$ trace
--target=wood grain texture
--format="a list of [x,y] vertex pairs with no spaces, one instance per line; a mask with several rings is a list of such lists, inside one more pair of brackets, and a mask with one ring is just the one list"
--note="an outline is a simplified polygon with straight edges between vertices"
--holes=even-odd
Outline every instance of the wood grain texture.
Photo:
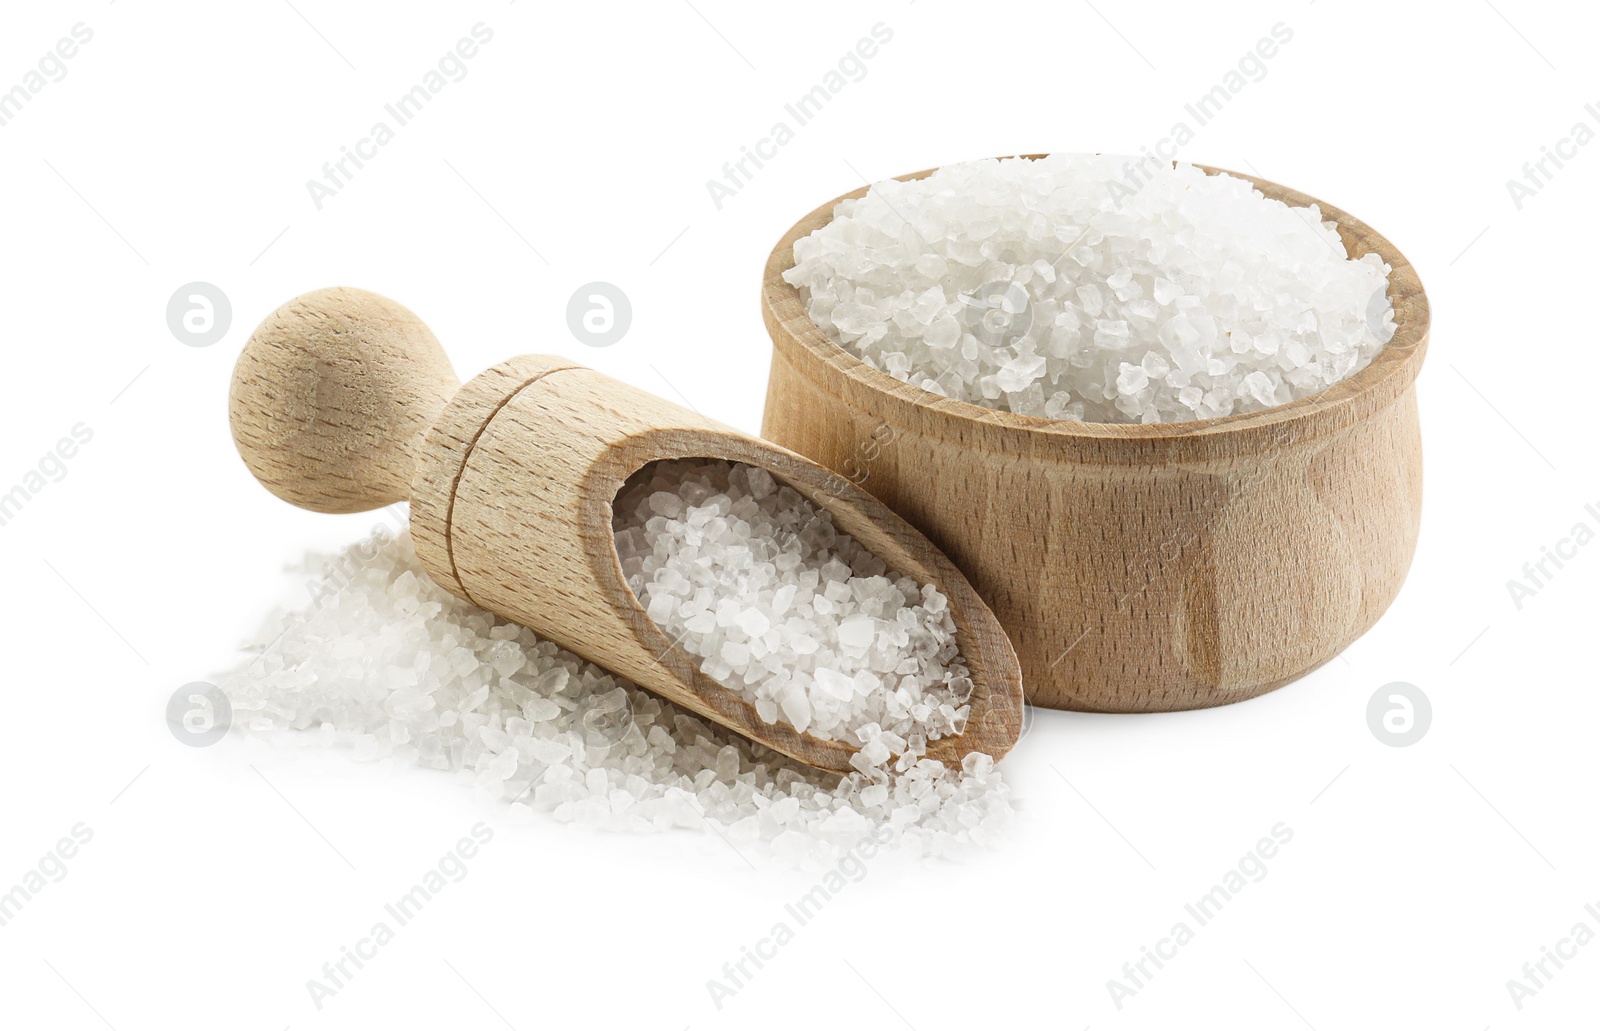
[[851,483],[792,452],[750,437],[563,359],[529,355],[498,365],[465,385],[427,436],[414,485],[413,537],[425,567],[436,581],[461,597],[510,619],[684,707],[809,765],[847,773],[851,748],[762,721],[750,704],[713,681],[651,621],[625,582],[614,545],[611,504],[629,476],[653,460],[715,457],[759,466],[833,514],[835,523],[900,572],[936,586],[949,597],[960,648],[975,681],[971,717],[965,734],[931,743],[929,756],[952,764],[974,749],[1001,758],[1021,733],[1022,683],[1014,651],[995,618],[954,565],[897,515]]
[[414,313],[382,296],[353,288],[329,288],[298,297],[272,312],[254,332],[236,364],[230,387],[230,424],[236,448],[255,477],[277,496],[303,508],[330,513],[361,512],[406,499],[421,437],[460,385],[436,338]]
[[1327,661],[1371,627],[1397,595],[1415,549],[1421,506],[1421,446],[1414,385],[1429,339],[1429,305],[1415,269],[1391,243],[1349,214],[1274,183],[1239,175],[1286,204],[1318,204],[1353,256],[1376,251],[1393,267],[1389,288],[1399,330],[1370,366],[1320,394],[1268,410],[1188,423],[1105,424],[1058,421],[1003,412],[934,395],[875,370],[827,338],[808,318],[798,292],[781,278],[793,264],[793,242],[830,221],[839,197],[807,215],[779,240],[766,265],[761,302],[774,350],[763,432],[766,437],[849,475],[922,531],[960,567],[999,617],[1019,655],[1030,702],[1054,708],[1119,712],[1163,711],[1212,706],[1252,697],[1294,680]]

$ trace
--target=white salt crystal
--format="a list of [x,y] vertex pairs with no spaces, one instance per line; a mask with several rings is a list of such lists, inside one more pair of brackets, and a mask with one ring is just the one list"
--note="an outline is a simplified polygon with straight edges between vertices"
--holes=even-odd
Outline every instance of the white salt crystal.
[[1146,353],[1141,360],[1141,367],[1147,376],[1152,379],[1160,379],[1168,375],[1170,371],[1170,366],[1166,359],[1156,352],[1152,351]]
[[[301,742],[346,747],[360,760],[389,758],[442,770],[472,771],[482,791],[517,814],[541,813],[621,831],[657,832],[679,828],[705,832],[708,823],[746,850],[759,850],[791,862],[832,861],[872,829],[919,853],[934,854],[997,841],[1012,819],[1009,790],[996,773],[980,778],[934,763],[931,771],[911,759],[902,769],[872,767],[842,778],[800,765],[672,705],[438,588],[424,577],[407,532],[362,543],[341,554],[310,557],[300,570],[310,581],[339,585],[333,593],[299,611],[270,618],[250,643],[255,653],[215,681],[234,704],[236,732],[265,735],[298,730]],[[947,691],[959,706],[966,677],[954,677]],[[853,821],[858,834],[842,838],[833,832]],[[910,736],[898,742],[908,754],[920,744]],[[730,770],[742,770],[732,782],[718,778]],[[708,855],[726,855],[723,840]],[[519,659],[506,674],[508,652]]]
[[653,513],[670,518],[676,518],[681,515],[683,508],[682,500],[676,495],[666,492],[661,492],[651,496],[648,503]]
[[677,607],[677,600],[670,594],[663,591],[649,594],[649,602],[646,609],[652,620],[658,623],[664,623],[671,615]]
[[745,478],[751,498],[762,499],[776,489],[776,484],[774,479],[766,470],[755,467],[745,467]]
[[1144,389],[1148,384],[1148,374],[1142,366],[1122,362],[1116,383],[1118,391],[1123,394],[1133,394]]
[[931,323],[934,318],[943,311],[946,299],[941,288],[936,285],[929,288],[915,298],[910,310],[912,315],[918,323],[925,326]]
[[982,753],[969,753],[963,760],[962,764],[963,770],[967,774],[981,777],[986,776],[991,772],[994,766],[994,760],[989,756]]
[[923,338],[928,347],[942,349],[952,348],[960,337],[960,326],[956,319],[947,314],[935,319],[924,335]]
[[[1241,180],[1182,164],[1139,179],[1125,195],[1127,158],[1111,156],[1053,155],[1037,160],[1009,158],[950,165],[919,181],[875,183],[863,199],[840,202],[831,223],[796,242],[787,281],[797,287],[822,332],[890,375],[928,390],[989,407],[1051,418],[1117,422],[1190,420],[1255,410],[1315,393],[1367,366],[1395,332],[1385,264],[1374,253],[1347,260],[1336,232],[1316,208],[1295,208],[1267,199]],[[1127,351],[1140,357],[1151,394],[1134,403],[1120,390],[1108,398],[1106,386],[1121,377]],[[1003,314],[999,329],[983,320]]]
[[864,744],[860,751],[861,757],[872,766],[879,766],[887,762],[891,755],[889,747],[882,736]]
[[489,766],[488,771],[494,779],[504,781],[515,773],[517,766],[517,755],[515,751],[507,751],[499,754]]
[[809,697],[803,685],[792,681],[781,689],[778,699],[779,705],[785,717],[795,730],[803,733],[810,724],[812,712]]
[[1264,372],[1256,371],[1245,376],[1241,384],[1242,391],[1246,393],[1262,407],[1272,406],[1275,402],[1275,389],[1271,380]]
[[999,371],[996,377],[997,383],[1001,390],[1012,392],[1021,391],[1033,383],[1035,379],[1045,368],[1046,360],[1043,356],[1034,356],[1024,355],[1011,359]]
[[525,704],[522,709],[526,719],[535,722],[544,722],[557,719],[562,713],[561,707],[548,698],[536,697]]
[[[955,732],[958,685],[971,682],[959,655],[947,599],[933,586],[890,577],[885,563],[833,527],[831,514],[786,487],[755,496],[749,488],[757,473],[771,483],[771,475],[742,465],[703,459],[654,463],[631,478],[613,505],[617,547],[630,587],[651,597],[646,611],[687,655],[699,657],[702,671],[754,705],[758,716],[825,739],[850,739],[862,726],[876,724],[893,746],[868,766],[878,766],[904,751],[912,734],[925,743]],[[683,500],[688,521],[655,519],[656,497],[669,492]],[[892,698],[902,688],[924,703],[915,709]],[[792,563],[763,558],[781,551]],[[697,522],[706,531],[695,539],[690,527]],[[732,519],[700,512],[738,513]]]
[[837,630],[837,638],[841,646],[850,651],[857,652],[864,651],[872,645],[875,635],[875,621],[868,615],[853,615],[840,620]]
[[855,680],[831,668],[823,667],[815,671],[814,678],[817,687],[822,694],[843,701],[849,701],[855,697]]

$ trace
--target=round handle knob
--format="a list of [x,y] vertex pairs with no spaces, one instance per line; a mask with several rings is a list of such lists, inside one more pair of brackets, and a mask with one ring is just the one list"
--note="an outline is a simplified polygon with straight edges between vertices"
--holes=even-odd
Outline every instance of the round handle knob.
[[237,362],[230,387],[230,422],[235,445],[252,474],[275,495],[300,507],[327,513],[360,512],[406,499],[423,436],[461,385],[435,336],[413,312],[380,295],[353,288],[329,288],[299,296],[271,313],[252,334]]

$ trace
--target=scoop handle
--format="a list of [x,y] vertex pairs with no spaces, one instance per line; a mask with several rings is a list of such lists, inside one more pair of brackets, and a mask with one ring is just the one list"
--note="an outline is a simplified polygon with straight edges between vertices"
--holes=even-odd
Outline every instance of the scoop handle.
[[275,495],[300,507],[327,513],[361,512],[407,499],[423,436],[461,385],[436,337],[413,312],[385,297],[359,289],[338,286],[302,295],[273,311],[251,335],[234,369],[229,396],[230,425],[236,448],[253,475]]

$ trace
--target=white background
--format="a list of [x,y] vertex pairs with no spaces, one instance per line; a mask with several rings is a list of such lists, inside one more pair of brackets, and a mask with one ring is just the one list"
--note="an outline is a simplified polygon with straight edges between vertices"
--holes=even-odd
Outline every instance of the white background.
[[[76,823],[94,838],[0,933],[0,1024],[60,1028],[660,1027],[1457,1028],[1572,1028],[1600,1002],[1600,942],[1586,946],[1518,1011],[1505,984],[1600,904],[1594,648],[1600,546],[1589,546],[1518,610],[1505,585],[1600,503],[1594,452],[1594,263],[1600,145],[1589,145],[1518,211],[1505,184],[1600,102],[1591,49],[1600,17],[1573,4],[1466,3],[1014,3],[599,3],[9,3],[0,23],[0,90],[15,84],[79,21],[95,38],[0,134],[0,295],[6,303],[0,491],[18,482],[78,422],[94,439],[1,533],[6,664],[0,886],[15,884]],[[865,181],[977,156],[1046,151],[1134,152],[1155,141],[1279,21],[1294,37],[1182,156],[1262,175],[1341,205],[1387,234],[1418,266],[1433,303],[1434,341],[1419,386],[1427,464],[1424,527],[1411,577],[1391,611],[1339,661],[1271,695],[1220,710],[1134,717],[1046,712],[1003,768],[1019,799],[1018,831],[1002,848],[945,862],[875,864],[719,1011],[705,983],[767,931],[816,877],[748,859],[709,835],[606,836],[543,821],[520,827],[450,777],[229,740],[201,750],[174,741],[162,712],[176,686],[216,674],[273,603],[305,594],[281,569],[307,547],[356,541],[376,516],[325,517],[289,508],[256,485],[231,448],[224,407],[229,370],[255,322],[288,297],[329,284],[359,285],[397,298],[431,323],[464,377],[520,352],[557,352],[756,432],[769,353],[756,295],[768,248],[805,211]],[[478,820],[498,832],[455,884],[319,1012],[304,987]],[[304,185],[481,20],[495,37],[428,109],[319,212]],[[1119,1010],[1106,986],[1280,820],[1295,836],[1236,900]],[[854,82],[719,211],[705,188],[881,20],[895,35]],[[633,300],[633,328],[614,348],[587,349],[566,330],[566,299],[591,279],[618,283]],[[233,327],[215,347],[185,347],[166,328],[167,298],[195,279],[218,284],[233,301]],[[1415,683],[1432,699],[1433,727],[1417,745],[1391,748],[1367,729],[1367,699],[1392,680]]]

